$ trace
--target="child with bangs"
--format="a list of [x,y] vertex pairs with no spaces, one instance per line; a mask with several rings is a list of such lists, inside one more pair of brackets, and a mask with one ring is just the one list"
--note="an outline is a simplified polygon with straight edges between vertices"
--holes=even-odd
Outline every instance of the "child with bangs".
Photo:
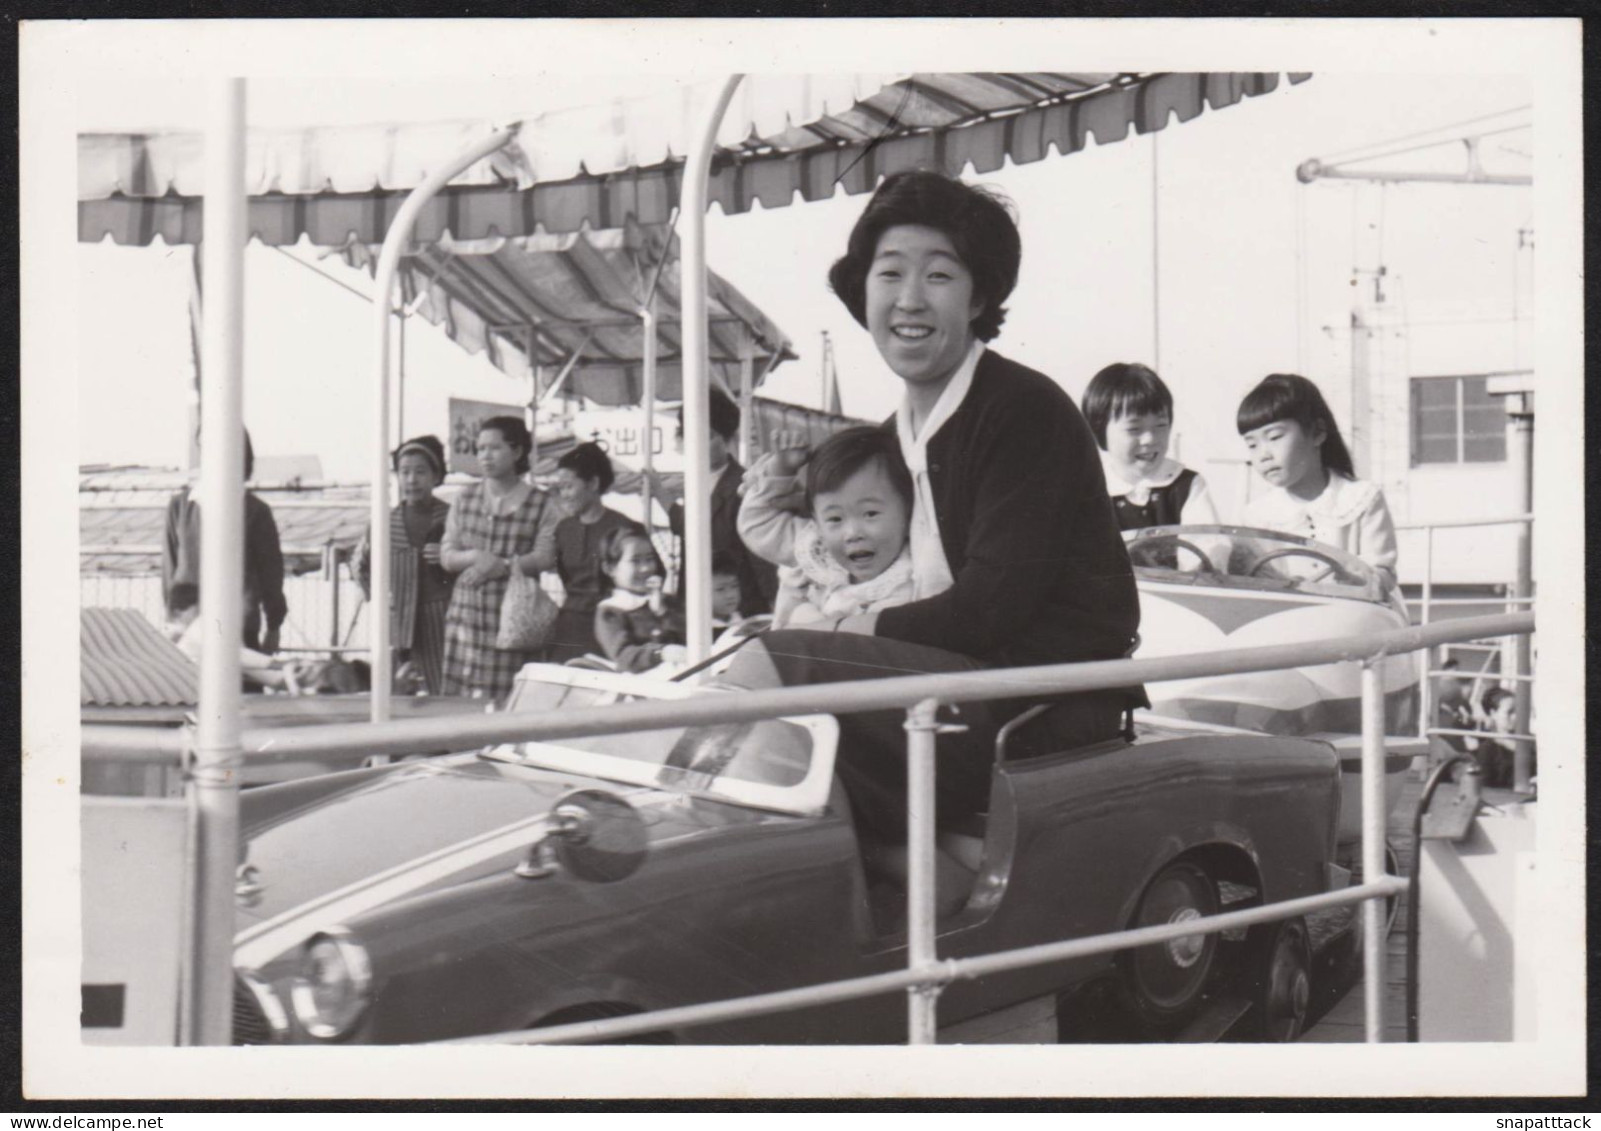
[[599,549],[599,568],[609,591],[599,602],[594,613],[594,634],[602,652],[620,672],[670,675],[687,657],[683,611],[663,590],[663,566],[649,538],[637,527],[619,526],[604,534]]
[[[772,452],[754,465],[748,475],[738,521],[739,534],[751,551],[779,566],[780,588],[775,606],[774,628],[798,627],[879,610],[912,601],[915,591],[908,536],[914,486],[894,433],[861,425],[833,434],[808,456],[804,435],[779,432]],[[796,479],[804,467],[804,485]]]
[[1392,584],[1395,579],[1397,544],[1395,529],[1382,489],[1375,483],[1357,479],[1352,458],[1326,401],[1312,380],[1296,374],[1273,374],[1264,378],[1243,400],[1237,412],[1237,427],[1257,471],[1271,488],[1245,505],[1244,524],[1307,537],[1351,553],[1376,568]]
[[1100,448],[1102,464],[1120,531],[1172,525],[1218,524],[1220,518],[1203,476],[1167,456],[1174,415],[1173,399],[1167,386],[1151,368],[1138,363],[1114,363],[1100,370],[1087,387],[1082,404],[1083,413]]

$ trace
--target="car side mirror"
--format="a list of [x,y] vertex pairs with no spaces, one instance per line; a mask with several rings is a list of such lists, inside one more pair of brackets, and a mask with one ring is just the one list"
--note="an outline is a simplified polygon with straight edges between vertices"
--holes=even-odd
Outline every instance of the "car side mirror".
[[618,882],[631,876],[642,864],[647,852],[648,837],[642,817],[625,801],[602,790],[579,790],[562,797],[549,813],[547,832],[531,846],[527,858],[516,867],[515,874],[524,879],[546,878],[562,868],[580,880],[598,883]]

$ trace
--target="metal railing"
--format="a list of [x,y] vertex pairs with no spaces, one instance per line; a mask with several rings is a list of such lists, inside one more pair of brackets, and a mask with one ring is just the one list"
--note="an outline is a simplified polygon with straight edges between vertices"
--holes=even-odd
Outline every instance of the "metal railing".
[[[1405,889],[1406,881],[1385,876],[1383,691],[1380,665],[1383,657],[1480,637],[1533,633],[1534,615],[1524,612],[1301,643],[1146,659],[1105,661],[953,674],[903,676],[855,682],[707,695],[679,701],[649,701],[530,715],[511,714],[251,730],[240,736],[242,759],[251,764],[298,760],[316,754],[425,753],[505,743],[651,730],[815,713],[835,714],[900,708],[908,711],[909,789],[908,967],[905,971],[721,1002],[549,1028],[483,1036],[473,1041],[544,1043],[611,1039],[907,989],[912,1044],[933,1041],[938,992],[954,979],[1263,923],[1351,903],[1363,903],[1365,1039],[1376,1043],[1382,1033],[1382,899]],[[1346,890],[1161,926],[1072,940],[961,960],[938,960],[934,927],[933,718],[938,704],[1062,694],[1232,673],[1252,672],[1348,661],[1362,664],[1362,874],[1376,879]],[[179,732],[156,733],[132,727],[85,727],[82,756],[89,761],[144,762],[182,759],[188,739]],[[231,953],[194,955],[199,963],[231,963]]]
[[[1438,608],[1502,607],[1510,611],[1534,606],[1532,566],[1527,550],[1535,516],[1531,513],[1506,516],[1397,525],[1397,533],[1421,532],[1423,536],[1423,578],[1419,604],[1419,622],[1425,626],[1433,622],[1432,612]],[[1435,530],[1517,525],[1520,543],[1518,574],[1513,592],[1501,597],[1436,598],[1433,594]],[[1489,652],[1479,673],[1439,670],[1433,648],[1428,651],[1425,676],[1420,689],[1419,735],[1423,738],[1478,737],[1485,733],[1435,726],[1435,679],[1448,676],[1474,679],[1475,690],[1486,678],[1491,661],[1499,659],[1499,670],[1493,677],[1496,683],[1513,683],[1516,707],[1515,733],[1497,736],[1515,743],[1514,789],[1528,792],[1533,756],[1532,715],[1533,655],[1525,637],[1513,647],[1477,645]],[[1474,647],[1476,642],[1462,641],[1457,646]]]

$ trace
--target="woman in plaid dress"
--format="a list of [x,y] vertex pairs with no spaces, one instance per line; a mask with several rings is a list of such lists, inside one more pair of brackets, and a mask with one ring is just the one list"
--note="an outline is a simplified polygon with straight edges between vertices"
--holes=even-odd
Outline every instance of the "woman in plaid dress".
[[528,471],[531,440],[525,424],[517,417],[501,416],[484,421],[475,446],[483,479],[463,491],[450,508],[440,558],[445,569],[458,575],[447,615],[444,668],[445,694],[468,694],[477,697],[504,698],[522,666],[538,658],[536,652],[502,651],[495,646],[502,602],[513,565],[530,577],[555,565],[555,529],[561,515],[548,496],[521,478]]

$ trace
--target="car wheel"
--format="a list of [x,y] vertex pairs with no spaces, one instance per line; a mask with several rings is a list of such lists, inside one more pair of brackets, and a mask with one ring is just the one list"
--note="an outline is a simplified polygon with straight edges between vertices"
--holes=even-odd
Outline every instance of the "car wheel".
[[[1174,1031],[1191,1019],[1206,998],[1217,953],[1217,935],[1200,934],[1118,953],[1120,995],[1125,1005],[1148,1028],[1162,1034]],[[1130,927],[1135,928],[1180,923],[1216,914],[1219,906],[1217,886],[1207,871],[1195,864],[1181,860],[1167,866],[1153,878],[1142,895]]]
[[1249,958],[1255,968],[1253,1004],[1258,1039],[1265,1042],[1289,1043],[1298,1040],[1304,1031],[1311,1004],[1311,954],[1307,927],[1304,919],[1296,918],[1253,929],[1253,945],[1248,948]]

